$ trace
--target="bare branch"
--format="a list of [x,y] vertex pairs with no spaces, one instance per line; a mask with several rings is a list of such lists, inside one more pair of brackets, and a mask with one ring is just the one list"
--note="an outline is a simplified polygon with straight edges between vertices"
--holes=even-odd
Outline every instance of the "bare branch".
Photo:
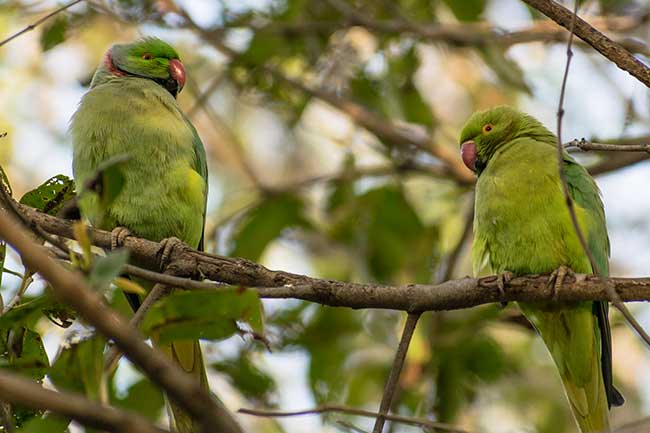
[[[353,308],[378,308],[400,310],[409,312],[451,310],[474,307],[482,304],[517,301],[525,302],[548,301],[552,299],[562,302],[593,300],[608,300],[609,296],[601,279],[595,276],[567,276],[564,281],[568,290],[561,290],[554,299],[552,289],[547,285],[549,277],[541,275],[513,278],[506,285],[501,296],[495,276],[479,278],[465,278],[432,285],[411,284],[400,286],[354,283],[314,278],[287,272],[270,270],[263,266],[245,259],[220,256],[185,248],[175,248],[169,258],[177,275],[190,276],[245,287],[255,287],[262,298],[295,298],[332,306],[341,306]],[[124,245],[130,252],[133,259],[152,270],[160,270],[159,258],[160,244],[141,238],[130,236],[125,239]],[[625,302],[650,300],[650,278],[612,278],[606,279]],[[34,209],[21,205],[20,209],[32,223],[41,226],[45,231],[72,239],[72,222],[43,214]],[[95,245],[108,249],[111,244],[111,233],[100,230],[91,230],[91,237]],[[177,288],[196,289],[195,284],[208,284],[196,282],[184,285],[179,277],[172,285]],[[214,288],[218,290],[223,288],[213,284],[202,288]],[[150,271],[147,275],[154,278],[157,273]]]
[[[135,329],[139,329],[141,323],[144,318],[145,314],[151,307],[156,302],[172,292],[173,288],[161,283],[155,284],[129,322],[129,325]],[[110,374],[117,366],[122,354],[116,347],[112,347],[105,357],[104,371]]]
[[[341,405],[328,404],[309,409],[298,411],[284,411],[242,408],[237,412],[249,415],[264,417],[285,417],[320,414],[330,412],[343,413],[365,417],[379,417],[379,413],[349,407]],[[426,419],[391,414],[387,414],[383,417],[392,421],[413,425],[431,428],[454,433],[468,433],[467,431],[447,424],[436,422]]]
[[576,17],[574,22],[574,14],[563,6],[551,0],[522,0],[527,4],[536,9],[560,25],[570,30],[574,34],[590,45],[604,56],[614,63],[621,69],[626,71],[650,88],[650,68],[634,56],[619,44],[613,41],[581,18]]
[[148,346],[139,333],[131,327],[113,310],[105,307],[102,297],[88,287],[79,274],[69,271],[49,257],[45,248],[35,243],[9,214],[4,211],[0,213],[0,237],[12,245],[20,254],[26,265],[40,274],[49,282],[55,295],[72,307],[90,324],[94,326],[100,333],[113,340],[132,362],[146,373],[151,380],[162,387],[170,397],[181,405],[204,426],[204,432],[223,432],[241,433],[241,430],[228,411],[201,388],[198,382],[183,371],[162,353]]
[[68,392],[56,392],[45,388],[31,380],[13,374],[4,369],[0,369],[0,400],[14,404],[35,409],[44,409],[65,417],[73,419],[84,425],[116,433],[128,432],[137,433],[169,433],[168,431],[158,428],[145,418],[133,412],[124,411],[111,406],[101,405],[76,394]]
[[409,346],[421,313],[417,313],[409,313],[407,317],[402,335],[400,340],[383,394],[378,415],[373,428],[373,433],[382,433],[384,424],[392,405],[393,399]]
[[583,138],[584,139],[577,140],[577,139],[565,144],[565,148],[572,147],[585,151],[601,151],[634,152],[643,152],[650,153],[650,143],[646,144],[620,144],[600,143],[592,142]]
[[79,3],[84,0],[74,0],[69,3],[55,10],[48,14],[14,34],[4,40],[0,41],[0,47],[6,44],[15,39],[23,34],[33,30],[40,25],[49,19],[58,14],[75,5]]

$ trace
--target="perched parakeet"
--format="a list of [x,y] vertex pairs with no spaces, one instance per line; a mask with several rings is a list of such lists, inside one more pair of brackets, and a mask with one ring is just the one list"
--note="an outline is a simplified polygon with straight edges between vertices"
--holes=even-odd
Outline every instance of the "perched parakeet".
[[[496,273],[510,272],[516,275],[551,273],[563,265],[578,273],[590,274],[595,273],[574,229],[566,204],[558,170],[557,137],[534,118],[509,107],[501,106],[473,114],[462,129],[460,140],[462,158],[466,166],[477,174],[474,227],[473,259],[475,272],[486,268]],[[608,409],[623,403],[623,399],[612,383],[611,341],[606,302],[549,303],[519,303],[520,308],[542,337],[557,367],[574,415],[582,432],[609,432]],[[602,273],[608,274],[609,244],[602,201],[597,186],[584,167],[565,153],[563,159],[563,168],[581,229],[585,236],[589,249]]]
[[[87,181],[93,177],[102,163],[119,155],[126,155],[127,159],[120,166],[125,179],[122,191],[103,213],[100,221],[94,212],[85,212],[94,225],[108,231],[122,226],[135,235],[155,241],[176,237],[194,248],[202,248],[207,194],[207,167],[204,147],[195,129],[180,109],[175,98],[185,83],[185,70],[175,50],[165,42],[155,38],[145,38],[129,44],[115,45],[109,49],[95,73],[88,92],[84,95],[78,108],[71,121],[70,132],[74,148],[73,170],[78,189],[82,190]],[[180,341],[161,347],[185,370],[195,375],[207,390],[207,380],[199,341]],[[171,401],[171,418],[175,429],[181,433],[199,431],[189,416]]]

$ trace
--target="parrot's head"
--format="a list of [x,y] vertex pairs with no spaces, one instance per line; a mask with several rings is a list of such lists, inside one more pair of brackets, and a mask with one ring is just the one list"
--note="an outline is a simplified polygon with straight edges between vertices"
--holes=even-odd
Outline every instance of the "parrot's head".
[[184,86],[186,76],[184,67],[175,50],[169,45],[160,39],[152,37],[148,37],[128,44],[116,44],[108,50],[93,79],[91,87],[106,81],[114,77],[133,76],[152,80],[160,85],[176,97]]
[[469,169],[480,175],[499,148],[517,138],[526,137],[534,138],[546,142],[553,141],[554,135],[538,121],[532,117],[513,108],[506,106],[498,106],[486,110],[474,113],[467,121],[462,130],[460,138],[461,148],[461,156],[464,163]]

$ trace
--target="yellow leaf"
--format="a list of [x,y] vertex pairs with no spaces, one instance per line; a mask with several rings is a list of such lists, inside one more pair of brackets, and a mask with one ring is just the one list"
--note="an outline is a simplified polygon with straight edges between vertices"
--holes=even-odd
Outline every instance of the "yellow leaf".
[[114,283],[117,287],[125,292],[138,294],[139,295],[145,295],[147,291],[138,284],[131,280],[121,277],[119,277],[114,280]]

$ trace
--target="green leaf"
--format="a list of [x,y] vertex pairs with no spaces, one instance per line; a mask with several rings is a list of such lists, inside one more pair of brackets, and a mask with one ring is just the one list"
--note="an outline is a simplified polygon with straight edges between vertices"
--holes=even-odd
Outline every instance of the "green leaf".
[[247,322],[254,331],[261,334],[263,330],[262,305],[256,292],[249,290],[232,289],[224,291],[207,290],[203,291],[179,291],[161,300],[152,307],[144,318],[142,329],[148,335],[156,335],[161,344],[177,340],[205,339],[218,340],[226,338],[239,331],[238,321]]
[[126,397],[120,398],[115,398],[111,401],[115,406],[124,408],[124,409],[135,412],[154,421],[158,419],[164,404],[164,398],[162,393],[159,388],[154,385],[147,379],[143,378],[129,387]]
[[18,432],[21,433],[65,433],[70,421],[49,414],[42,418],[34,418],[25,423]]
[[228,376],[234,387],[246,397],[250,399],[265,403],[269,402],[270,395],[275,389],[275,383],[272,377],[260,370],[251,360],[246,352],[243,352],[241,357],[233,360],[224,361],[212,364],[212,367]]
[[18,326],[8,330],[3,330],[0,340],[0,367],[13,370],[29,376],[38,381],[42,380],[49,366],[49,362],[40,335],[34,331]]
[[304,208],[304,203],[301,198],[287,193],[271,197],[249,212],[246,219],[242,223],[234,237],[234,249],[230,255],[258,261],[268,244],[279,236],[287,227],[304,227],[310,225],[303,216]]
[[56,18],[46,25],[41,34],[40,42],[43,52],[47,51],[59,44],[64,42],[69,24],[68,18],[63,14],[59,14]]
[[37,209],[50,215],[55,215],[60,211],[64,204],[75,197],[75,192],[74,181],[66,176],[62,175],[58,175],[49,179],[45,182],[35,189],[28,192],[20,199],[20,203]]
[[51,380],[57,387],[82,393],[92,399],[98,400],[100,383],[103,371],[103,353],[106,341],[101,337],[94,334],[72,333],[64,343],[58,356],[48,374]]
[[113,251],[104,257],[96,258],[93,262],[92,268],[88,277],[90,285],[94,288],[100,291],[106,290],[114,279],[119,276],[122,269],[129,259],[129,252],[125,249],[120,249],[122,250]]
[[458,19],[462,21],[478,21],[485,7],[485,0],[465,0],[461,1],[453,0],[444,0],[444,2]]
[[100,199],[100,204],[104,209],[112,204],[112,203],[122,190],[125,181],[125,177],[120,166],[131,157],[128,155],[117,155],[104,162],[98,167],[97,174],[100,181],[97,185],[96,193],[98,192]]
[[42,315],[44,310],[55,303],[51,296],[46,294],[32,299],[23,299],[23,302],[15,306],[4,314],[0,316],[0,330],[5,330],[13,328],[17,326],[23,326],[29,328],[33,328],[36,322]]
[[366,261],[369,270],[378,281],[407,281],[428,282],[433,262],[437,255],[435,248],[438,238],[438,229],[434,226],[424,226],[413,208],[404,196],[403,191],[395,186],[389,185],[369,191],[361,196],[353,198],[347,205],[345,209],[338,212],[342,215],[334,225],[331,235],[337,240],[347,244]]

